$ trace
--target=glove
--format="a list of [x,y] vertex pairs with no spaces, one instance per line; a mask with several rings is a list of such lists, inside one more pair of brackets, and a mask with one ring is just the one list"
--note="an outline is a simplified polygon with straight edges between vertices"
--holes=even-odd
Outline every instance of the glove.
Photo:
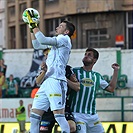
[[38,23],[39,25],[40,19],[40,15],[38,11],[36,9],[32,8],[28,8],[25,10],[24,11],[22,15],[22,18],[25,23],[29,25],[29,27],[31,30],[36,27],[37,27]]
[[27,19],[28,23],[30,29],[32,30],[38,26],[37,21],[36,23],[36,19],[34,15],[34,12],[32,12],[32,15],[29,10],[26,10]]
[[22,18],[25,23],[29,25],[29,27],[33,33],[32,29],[33,30],[36,26],[37,28],[38,23],[39,25],[40,19],[40,15],[38,11],[36,9],[32,8],[28,8],[25,10],[24,11],[22,15]]

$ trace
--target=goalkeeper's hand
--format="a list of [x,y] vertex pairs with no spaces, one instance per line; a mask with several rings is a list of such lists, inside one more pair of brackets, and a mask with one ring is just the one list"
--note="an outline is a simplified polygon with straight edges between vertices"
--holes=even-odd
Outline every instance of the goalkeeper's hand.
[[34,11],[32,9],[32,14],[28,9],[26,12],[28,23],[30,29],[32,30],[38,26],[38,22],[37,24],[36,18],[34,14]]

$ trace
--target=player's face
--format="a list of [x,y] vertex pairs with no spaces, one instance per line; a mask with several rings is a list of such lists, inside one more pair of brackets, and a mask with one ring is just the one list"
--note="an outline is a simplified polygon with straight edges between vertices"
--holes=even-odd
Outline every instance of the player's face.
[[11,80],[13,80],[13,76],[11,74],[9,78]]
[[64,22],[60,23],[58,27],[56,28],[55,35],[63,34],[67,34],[68,32],[68,30],[66,28],[66,23],[62,23]]
[[85,66],[89,66],[94,64],[96,61],[96,59],[94,59],[94,56],[92,51],[87,51],[89,52],[86,52],[83,59],[82,60]]

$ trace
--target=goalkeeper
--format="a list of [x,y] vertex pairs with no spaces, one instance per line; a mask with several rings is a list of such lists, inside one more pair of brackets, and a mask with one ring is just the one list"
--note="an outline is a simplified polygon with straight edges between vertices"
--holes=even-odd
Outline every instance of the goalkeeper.
[[[70,128],[70,132],[73,133],[76,131],[76,124],[74,120],[74,118],[70,110],[69,103],[69,93],[71,92],[71,88],[76,91],[80,91],[78,90],[80,89],[79,82],[78,83],[75,75],[71,69],[71,66],[67,65],[66,68],[66,77],[68,81],[68,87],[66,103],[65,110],[65,116],[69,124]],[[50,109],[50,107],[47,112],[44,112],[40,125],[40,133],[52,133],[52,129],[56,121],[55,120],[53,113]],[[50,48],[46,48],[48,49],[44,49],[43,52],[45,61],[46,61],[48,54],[50,50]],[[39,66],[43,69],[39,70],[42,72],[43,70],[45,75],[45,72],[47,68],[47,67],[43,61],[42,64]],[[41,75],[41,78],[40,78],[39,77],[40,71],[37,77],[38,77],[37,83],[41,84],[41,83],[44,78]],[[40,80],[39,82],[39,78]]]
[[[34,10],[28,10],[26,11],[28,24],[31,31],[31,36],[33,47],[36,49],[45,49],[49,46],[51,46],[51,49],[49,53],[48,57],[46,61],[47,68],[47,72],[46,73],[47,77],[41,85],[33,101],[32,108],[30,116],[30,123],[31,121],[30,132],[33,133],[39,133],[39,126],[41,118],[45,110],[46,111],[47,111],[49,107],[53,112],[55,119],[60,126],[61,128],[61,132],[64,133],[70,133],[70,128],[68,123],[65,117],[64,111],[65,109],[65,103],[67,88],[67,81],[65,75],[65,69],[68,62],[72,45],[71,42],[71,38],[70,38],[73,34],[75,30],[75,26],[70,22],[68,21],[64,21],[60,23],[55,32],[56,32],[56,36],[54,37],[47,37],[38,29],[36,21],[35,22],[33,18],[37,16],[34,15]],[[47,74],[50,73],[50,75]]]

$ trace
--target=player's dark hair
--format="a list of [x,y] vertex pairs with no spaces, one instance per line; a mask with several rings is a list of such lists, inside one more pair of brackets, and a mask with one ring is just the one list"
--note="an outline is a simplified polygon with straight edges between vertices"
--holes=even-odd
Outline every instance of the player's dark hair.
[[68,37],[69,36],[70,37],[74,34],[75,28],[75,27],[70,21],[64,20],[63,23],[66,23],[66,27],[69,31]]
[[99,54],[98,51],[93,48],[88,48],[87,47],[86,52],[92,51],[95,59],[98,59],[99,58]]
[[43,50],[43,53],[48,50],[50,50],[50,48],[47,48]]

